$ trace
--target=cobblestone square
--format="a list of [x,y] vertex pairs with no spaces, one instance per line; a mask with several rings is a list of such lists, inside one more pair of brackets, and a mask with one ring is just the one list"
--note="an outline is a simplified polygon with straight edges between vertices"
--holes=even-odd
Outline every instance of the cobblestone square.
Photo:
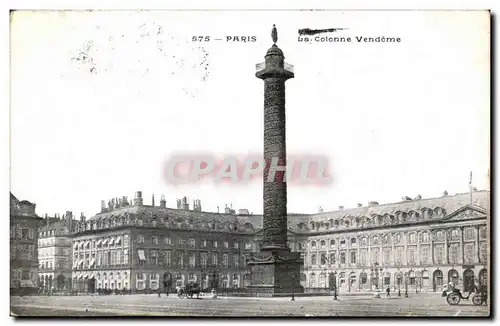
[[340,297],[335,302],[331,296],[317,297],[297,297],[295,301],[290,301],[290,298],[252,298],[220,297],[216,299],[205,297],[198,299],[180,299],[175,296],[161,297],[154,295],[94,296],[11,297],[11,313],[33,316],[39,315],[70,316],[99,316],[103,315],[138,316],[221,316],[248,317],[287,316],[308,317],[331,316],[355,316],[364,317],[373,316],[402,317],[425,316],[461,317],[468,316],[485,317],[489,315],[489,306],[474,306],[471,302],[463,301],[459,306],[450,306],[438,293],[412,295],[408,298],[394,296],[390,298],[383,297],[376,299],[367,295]]

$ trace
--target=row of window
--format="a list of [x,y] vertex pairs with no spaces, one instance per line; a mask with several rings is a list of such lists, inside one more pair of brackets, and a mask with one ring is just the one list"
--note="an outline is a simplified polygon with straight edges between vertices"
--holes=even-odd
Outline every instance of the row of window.
[[[311,254],[310,263],[313,266],[318,264],[322,265],[347,264],[355,264],[359,263],[364,266],[379,264],[390,265],[403,265],[406,263],[413,265],[417,263],[417,247],[413,246],[407,247],[406,256],[403,258],[404,247],[398,246],[393,253],[392,248],[383,248],[382,252],[379,248],[364,249],[354,250],[350,250],[348,255],[347,251],[334,251],[329,254],[323,253],[319,253],[319,261],[317,254]],[[448,256],[448,263],[456,264],[461,263],[483,263],[487,261],[488,253],[488,249],[486,241],[479,244],[479,256],[475,243],[465,243],[463,259],[461,259],[460,244],[454,243],[449,245]],[[421,245],[420,250],[419,263],[424,265],[434,263],[440,264],[445,263],[444,245],[435,245],[433,255],[431,255],[430,245]]]
[[25,240],[33,240],[34,238],[34,230],[31,228],[23,228],[19,226],[14,225],[10,227],[10,238],[12,239]]
[[[383,245],[397,244],[403,243],[404,236],[401,232],[393,235],[389,234],[381,235],[382,236],[375,235],[370,237],[366,236],[360,238],[359,246],[368,246],[368,240],[370,240],[370,245],[375,246],[380,245],[381,240]],[[476,236],[477,232],[476,227],[469,227],[464,229],[464,241],[473,241],[477,240]],[[346,239],[330,239],[329,244],[330,248],[347,248],[347,243]],[[322,249],[326,249],[327,245],[327,240],[319,240],[319,246],[316,240],[311,240],[311,250]],[[430,232],[420,232],[419,243],[429,243],[431,240]],[[407,243],[417,243],[417,232],[407,233]],[[449,240],[460,240],[460,229],[452,229],[450,233],[451,239]],[[436,233],[436,241],[444,241],[445,237],[445,230],[438,230]],[[487,231],[485,226],[481,226],[479,229],[479,233],[480,239],[487,239]],[[351,237],[349,242],[352,247],[357,245],[358,241],[356,237]]]
[[[232,246],[229,241],[210,240],[200,239],[198,243],[200,248],[220,248],[229,249],[230,247],[234,249],[239,249],[239,242],[232,242]],[[175,245],[179,247],[183,247],[196,248],[196,239],[192,238],[188,239],[178,238],[173,238],[166,235],[163,239],[165,245]],[[151,238],[151,244],[159,244],[160,240],[160,236],[153,235]],[[144,235],[139,234],[137,237],[137,242],[142,244],[145,243],[145,239]],[[244,249],[250,250],[255,246],[250,242],[244,242]]]
[[73,243],[73,248],[75,251],[82,250],[102,249],[112,247],[122,247],[120,246],[129,247],[129,236],[126,234],[122,236],[98,238],[77,241]]
[[113,266],[121,265],[129,263],[129,253],[128,249],[119,249],[115,250],[110,250],[106,252],[88,253],[84,253],[74,254],[73,263],[73,269],[83,269],[96,267]]
[[18,244],[20,245],[12,244],[10,246],[10,259],[13,260],[36,260],[35,247],[34,245]]
[[109,218],[101,220],[90,220],[84,223],[76,223],[76,231],[81,232],[87,230],[93,230],[116,227],[123,225],[134,225],[141,226],[150,225],[154,227],[163,226],[168,228],[191,229],[200,228],[204,229],[238,231],[242,226],[244,230],[253,230],[253,224],[247,223],[243,226],[231,223],[215,222],[215,221],[198,224],[180,219],[176,219],[175,221],[163,218],[156,219],[131,217],[126,217],[122,216],[122,217]]
[[[155,250],[148,251],[141,249],[137,251],[137,263],[140,265],[147,265],[171,267],[188,267],[192,268],[200,266],[202,267],[213,266],[219,266],[219,253],[215,252],[210,253],[208,252],[201,252],[198,254],[193,252],[187,253],[182,252],[172,252],[170,249],[163,252]],[[221,267],[230,267],[229,253],[223,253],[221,256]],[[232,255],[231,267],[235,268],[239,268],[240,264],[241,255],[237,254]],[[173,253],[175,253],[175,257],[172,259]],[[243,264],[245,264],[245,260],[243,260]]]
[[51,268],[60,269],[70,269],[71,266],[70,265],[69,261],[57,261],[57,263],[55,263],[52,261],[41,261],[40,264],[40,268],[43,269],[53,269]]
[[[402,223],[406,221],[417,221],[422,219],[426,220],[432,217],[443,217],[446,215],[446,211],[440,207],[433,208],[435,209],[423,208],[420,212],[414,211],[406,212],[400,211],[393,214],[387,213],[383,215],[374,214],[370,217],[366,216],[346,216],[336,219],[330,219],[327,221],[313,221],[309,222],[311,229],[327,228],[350,227],[365,227],[386,224],[391,224]],[[299,223],[298,227],[301,229],[305,227],[305,223]]]
[[29,270],[13,270],[12,273],[12,280],[29,280],[33,279],[33,272],[32,272]]

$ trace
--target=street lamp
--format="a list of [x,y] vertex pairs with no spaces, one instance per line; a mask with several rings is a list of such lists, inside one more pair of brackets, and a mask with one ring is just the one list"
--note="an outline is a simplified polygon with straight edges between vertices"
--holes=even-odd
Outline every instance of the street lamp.
[[380,288],[379,280],[380,282],[379,275],[378,262],[376,262],[373,264],[375,268],[374,269],[375,274],[376,284],[377,289],[381,289]]
[[295,273],[292,273],[292,294],[291,301],[295,301],[294,293],[295,291]]
[[397,280],[398,278],[398,297],[401,297],[400,284],[401,286],[401,277],[402,279],[401,273],[402,272],[398,271]]
[[405,297],[408,298],[408,273],[406,272],[404,273],[405,279]]
[[333,281],[334,281],[333,284],[334,296],[333,300],[338,300],[337,295],[337,274],[335,270],[333,273],[334,278]]

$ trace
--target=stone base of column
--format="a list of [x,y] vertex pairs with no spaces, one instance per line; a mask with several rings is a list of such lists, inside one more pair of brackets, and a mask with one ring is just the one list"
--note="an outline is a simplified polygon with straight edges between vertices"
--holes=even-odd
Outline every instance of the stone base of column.
[[290,296],[293,294],[303,293],[304,289],[300,284],[300,269],[303,263],[299,253],[282,250],[274,250],[270,251],[263,251],[258,253],[254,253],[247,262],[250,269],[251,277],[251,285],[247,287],[248,291],[255,296],[268,296],[266,297]]

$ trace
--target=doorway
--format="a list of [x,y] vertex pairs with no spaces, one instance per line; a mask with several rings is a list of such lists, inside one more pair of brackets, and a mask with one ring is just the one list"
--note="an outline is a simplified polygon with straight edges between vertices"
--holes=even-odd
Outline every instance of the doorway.
[[466,269],[463,274],[463,284],[464,292],[469,292],[469,289],[475,285],[474,282],[474,271],[473,271],[470,269]]

